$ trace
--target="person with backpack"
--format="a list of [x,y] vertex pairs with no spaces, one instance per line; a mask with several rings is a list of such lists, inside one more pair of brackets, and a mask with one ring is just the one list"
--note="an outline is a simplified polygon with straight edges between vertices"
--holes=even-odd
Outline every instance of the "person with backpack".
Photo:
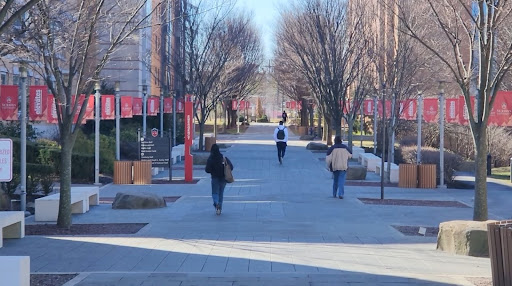
[[228,164],[231,170],[234,168],[230,160],[222,155],[219,148],[217,144],[212,144],[210,154],[205,169],[206,172],[211,174],[211,181],[212,193],[213,205],[215,208],[217,215],[220,215],[222,211],[223,197],[225,187],[227,182],[225,176],[224,169],[225,171],[225,164]]
[[341,136],[337,135],[334,140],[335,144],[330,147],[327,152],[326,163],[327,167],[333,174],[333,197],[336,198],[337,193],[339,199],[343,199],[344,195],[344,187],[347,169],[348,169],[348,160],[352,158],[352,154],[348,147],[342,143]]
[[285,154],[288,138],[288,131],[286,127],[284,126],[283,121],[280,121],[278,126],[274,131],[274,139],[276,143],[278,154],[278,159],[280,164],[281,164]]
[[282,120],[285,124],[287,122],[287,118],[288,118],[287,114],[285,110],[283,110],[282,116]]

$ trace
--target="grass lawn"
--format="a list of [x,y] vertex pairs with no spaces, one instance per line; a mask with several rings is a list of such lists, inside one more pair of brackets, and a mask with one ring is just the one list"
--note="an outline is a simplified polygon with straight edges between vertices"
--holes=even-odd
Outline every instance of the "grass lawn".
[[510,167],[500,167],[496,168],[493,168],[491,171],[491,177],[495,179],[505,180],[510,182]]

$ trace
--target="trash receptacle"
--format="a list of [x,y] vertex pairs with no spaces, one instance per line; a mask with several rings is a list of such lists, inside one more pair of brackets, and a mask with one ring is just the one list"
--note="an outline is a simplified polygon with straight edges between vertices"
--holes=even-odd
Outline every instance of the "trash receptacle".
[[114,161],[114,170],[113,183],[116,184],[132,184],[132,161]]
[[418,188],[436,188],[436,165],[434,164],[422,164],[418,165]]
[[399,182],[398,186],[404,188],[416,188],[417,186],[418,169],[416,164],[400,164],[399,167]]
[[505,220],[503,221],[494,222],[488,224],[488,236],[489,256],[491,263],[493,285],[504,285],[508,286],[512,285],[512,220]]
[[133,161],[133,184],[140,185],[142,185],[151,184],[152,180],[152,162],[150,161]]
[[205,151],[211,151],[211,149],[212,145],[216,143],[216,137],[210,136],[212,137],[205,137]]

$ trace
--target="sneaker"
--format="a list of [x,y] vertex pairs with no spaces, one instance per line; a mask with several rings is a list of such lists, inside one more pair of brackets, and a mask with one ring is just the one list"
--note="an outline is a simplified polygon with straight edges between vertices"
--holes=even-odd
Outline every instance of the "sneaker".
[[279,163],[282,164],[282,159],[283,158],[279,157]]
[[343,196],[339,196],[339,199],[343,199]]
[[218,206],[216,208],[216,214],[219,215],[221,214],[221,208],[222,207]]

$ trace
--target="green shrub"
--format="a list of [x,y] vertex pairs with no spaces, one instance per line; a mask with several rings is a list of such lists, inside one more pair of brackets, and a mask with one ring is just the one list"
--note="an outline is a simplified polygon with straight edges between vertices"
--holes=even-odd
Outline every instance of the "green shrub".
[[12,180],[9,182],[3,182],[1,183],[1,187],[5,194],[10,195],[11,195],[15,192],[21,181],[21,176],[20,178],[19,172],[13,172],[12,176]]
[[259,122],[269,122],[267,115],[263,115],[262,117],[257,119],[256,121]]

